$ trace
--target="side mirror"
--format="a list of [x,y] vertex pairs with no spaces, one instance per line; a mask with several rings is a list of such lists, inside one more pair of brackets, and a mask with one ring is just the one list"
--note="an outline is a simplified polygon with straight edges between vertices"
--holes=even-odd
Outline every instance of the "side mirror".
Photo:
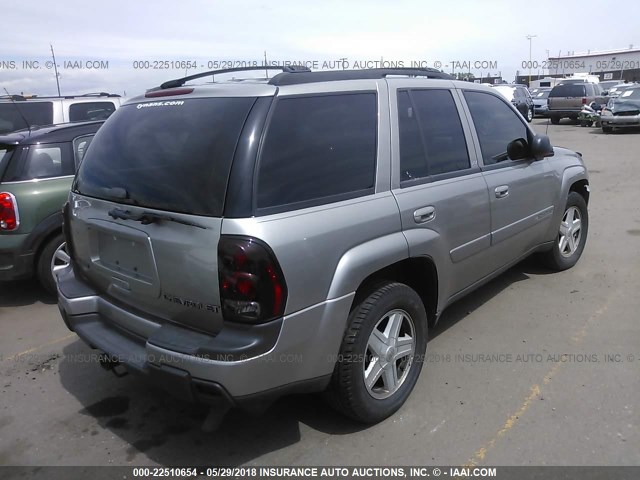
[[517,139],[512,141],[507,145],[507,154],[509,159],[513,160],[517,160],[525,158],[528,156],[528,146],[526,140],[522,138]]
[[535,160],[540,160],[546,157],[554,156],[554,151],[550,141],[549,137],[545,135],[535,135],[531,143],[530,152]]

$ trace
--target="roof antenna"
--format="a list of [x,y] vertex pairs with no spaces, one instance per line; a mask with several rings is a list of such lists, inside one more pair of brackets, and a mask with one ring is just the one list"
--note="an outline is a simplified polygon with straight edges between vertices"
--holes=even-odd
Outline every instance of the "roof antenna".
[[61,95],[60,91],[59,78],[59,74],[57,70],[57,66],[54,51],[52,44],[50,44],[51,51],[53,60],[53,64],[56,78],[58,97],[62,96]]
[[267,58],[266,49],[264,52],[264,60],[265,72],[265,76],[268,80],[269,79],[268,70],[266,67],[267,67]]
[[31,126],[16,102],[15,101],[14,96],[10,94],[9,93],[7,89],[3,87],[4,90],[10,98],[12,103],[15,107],[19,114],[22,119],[27,126],[30,133],[31,133]]

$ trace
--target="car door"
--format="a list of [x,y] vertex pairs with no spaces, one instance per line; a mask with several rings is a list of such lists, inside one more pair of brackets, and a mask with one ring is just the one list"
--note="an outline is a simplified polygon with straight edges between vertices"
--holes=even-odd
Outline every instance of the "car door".
[[490,214],[487,187],[480,171],[470,139],[468,124],[460,118],[460,99],[455,91],[447,88],[404,88],[391,89],[392,135],[394,139],[392,151],[394,170],[392,176],[392,191],[399,206],[403,231],[408,240],[411,257],[428,255],[437,262],[440,302],[445,302],[452,296],[486,275],[486,266],[482,253],[490,248]]
[[544,234],[548,231],[554,208],[553,202],[555,185],[555,177],[546,159],[535,161],[530,158],[519,160],[511,160],[507,153],[507,145],[515,139],[523,138],[529,143],[534,136],[521,117],[503,100],[490,92],[465,90],[463,94],[471,118],[476,145],[481,155],[481,170],[488,186],[491,209],[491,254],[488,259],[494,271],[521,257],[544,240]]

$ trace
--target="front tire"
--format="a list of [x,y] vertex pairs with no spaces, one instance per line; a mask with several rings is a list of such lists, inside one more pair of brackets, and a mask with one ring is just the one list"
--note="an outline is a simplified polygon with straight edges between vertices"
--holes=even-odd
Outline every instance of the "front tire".
[[602,131],[607,134],[612,133],[613,129],[613,127],[607,126],[602,126]]
[[576,192],[570,192],[567,201],[557,236],[552,249],[544,254],[544,260],[548,267],[554,270],[559,271],[565,270],[574,266],[577,262],[582,254],[586,243],[589,223],[589,219],[586,201],[581,195]]
[[550,120],[553,125],[558,125],[560,122],[560,117],[556,116],[552,116],[551,115]]
[[407,285],[393,282],[378,287],[352,309],[340,349],[340,353],[326,397],[331,405],[340,412],[362,423],[377,423],[395,413],[404,403],[414,388],[421,370],[427,343],[427,316],[424,305],[419,295]]
[[534,116],[532,107],[528,107],[526,117],[525,117],[528,123],[532,123],[530,122],[532,121]]

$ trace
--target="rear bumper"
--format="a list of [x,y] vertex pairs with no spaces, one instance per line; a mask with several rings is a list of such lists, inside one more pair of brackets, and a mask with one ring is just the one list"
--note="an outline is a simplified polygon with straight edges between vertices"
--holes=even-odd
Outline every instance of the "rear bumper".
[[3,235],[0,239],[0,281],[7,281],[16,280],[32,276],[34,268],[34,252],[29,251],[25,251],[25,245],[28,235]]
[[[256,329],[252,326],[238,329],[228,326],[215,337],[190,330],[171,323],[160,323],[114,304],[108,299],[99,295],[74,275],[70,267],[58,275],[58,292],[60,312],[67,326],[89,345],[100,350],[132,371],[144,375],[151,382],[163,387],[174,395],[193,402],[210,403],[221,400],[231,405],[249,408],[267,403],[284,394],[324,390],[327,386],[334,367],[352,300],[353,294],[313,306]],[[146,330],[148,335],[137,335],[134,331]]]
[[627,127],[635,127],[640,126],[640,115],[618,116],[613,116],[609,116],[601,117],[601,126]]
[[582,108],[575,110],[566,110],[548,109],[548,115],[557,117],[577,119]]

